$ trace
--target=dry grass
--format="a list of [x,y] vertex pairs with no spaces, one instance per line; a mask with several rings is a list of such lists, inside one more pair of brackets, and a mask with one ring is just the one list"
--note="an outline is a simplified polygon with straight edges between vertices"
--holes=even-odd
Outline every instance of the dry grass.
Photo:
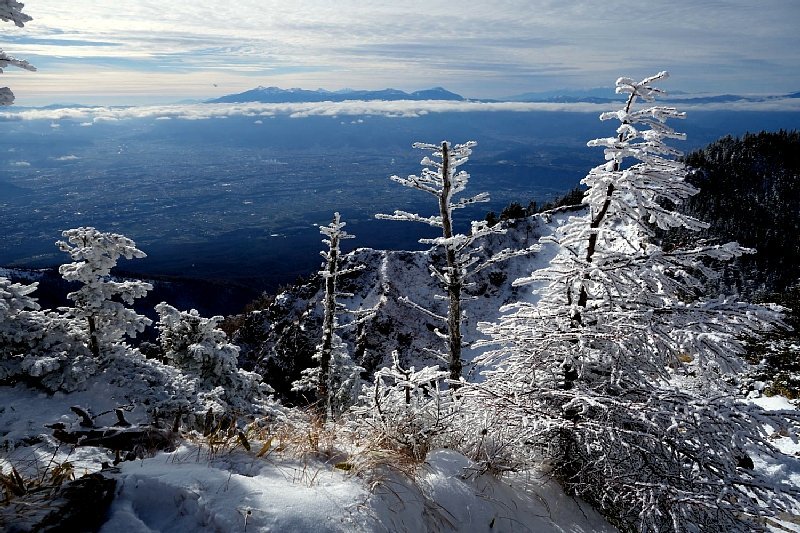
[[195,435],[194,440],[205,452],[209,459],[236,452],[250,454],[255,459],[272,462],[292,482],[313,486],[324,472],[338,471],[346,475],[361,478],[370,490],[392,491],[394,487],[416,488],[416,492],[424,492],[418,485],[421,469],[425,466],[428,453],[432,448],[448,448],[458,451],[476,462],[473,475],[489,474],[498,477],[521,468],[510,455],[511,435],[497,436],[503,421],[498,417],[475,420],[459,415],[453,419],[453,427],[431,439],[422,439],[424,445],[412,446],[385,433],[380,426],[371,425],[368,420],[331,421],[325,422],[311,410],[292,409],[281,419],[261,420],[239,429],[232,423],[210,425],[205,435]]
[[419,457],[376,431],[356,432],[340,421],[324,422],[311,411],[294,410],[290,417],[252,430],[248,435],[252,444],[251,452],[258,458],[277,461],[283,460],[298,461],[301,467],[292,473],[292,480],[312,485],[323,470],[337,470],[348,475],[364,479],[368,487],[373,488],[398,475],[410,481],[414,481],[418,469],[424,462],[425,457]]
[[0,487],[3,493],[2,503],[6,504],[16,497],[20,497],[36,492],[43,492],[58,488],[64,483],[75,479],[75,472],[73,464],[69,461],[58,462],[52,461],[47,465],[37,468],[35,472],[28,474],[21,474],[14,465],[8,465],[4,468],[0,468]]

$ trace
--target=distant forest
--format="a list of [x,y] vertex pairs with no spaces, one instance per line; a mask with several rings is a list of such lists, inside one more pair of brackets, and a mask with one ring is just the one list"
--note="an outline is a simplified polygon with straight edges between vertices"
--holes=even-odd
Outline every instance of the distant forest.
[[738,263],[739,279],[735,281],[742,292],[762,297],[777,292],[783,292],[797,283],[800,273],[800,132],[783,130],[776,132],[764,132],[745,135],[741,138],[725,137],[687,156],[686,163],[693,170],[687,181],[700,188],[700,192],[685,203],[681,210],[711,224],[710,228],[701,234],[700,238],[718,238],[725,241],[734,240],[745,246],[755,248],[758,253],[741,259]]
[[741,138],[725,137],[687,156],[685,161],[693,170],[688,179],[691,183],[700,188],[700,192],[684,204],[683,210],[712,225],[699,236],[722,241],[734,240],[745,246],[754,248],[757,253],[739,259],[726,267],[724,283],[735,286],[746,298],[777,303],[787,308],[785,320],[793,330],[780,333],[763,345],[755,345],[749,357],[751,363],[761,363],[753,378],[772,382],[771,391],[795,398],[800,397],[800,363],[792,346],[800,344],[800,132],[782,130],[745,135]]

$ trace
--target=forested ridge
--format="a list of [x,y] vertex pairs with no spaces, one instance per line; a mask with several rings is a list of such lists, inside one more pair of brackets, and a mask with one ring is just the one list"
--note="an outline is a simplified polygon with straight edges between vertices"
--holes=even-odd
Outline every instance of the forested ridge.
[[[782,130],[773,132],[748,133],[741,137],[726,136],[701,149],[689,153],[683,159],[690,170],[686,180],[700,190],[677,206],[678,210],[709,223],[709,228],[694,232],[675,229],[664,235],[667,246],[674,246],[686,240],[699,238],[724,242],[733,240],[758,252],[735,260],[736,270],[729,269],[728,279],[736,282],[737,288],[749,296],[757,295],[762,298],[785,291],[797,282],[800,275],[800,132]],[[514,220],[562,206],[580,204],[583,194],[581,186],[552,201],[511,202],[498,214],[490,211],[485,218],[491,224],[501,220]]]
[[[791,329],[779,331],[766,342],[753,345],[749,357],[750,362],[758,364],[753,376],[767,385],[766,391],[784,394],[794,398],[800,396],[800,132],[782,130],[774,132],[749,133],[740,138],[728,136],[686,156],[685,161],[692,170],[686,179],[701,190],[681,205],[681,210],[709,223],[709,228],[701,231],[699,237],[722,241],[734,240],[745,246],[755,249],[756,253],[742,256],[726,266],[722,282],[735,288],[748,298],[778,303],[786,308],[785,320]],[[677,231],[666,239],[676,241],[699,236]]]
[[797,282],[800,275],[800,132],[783,130],[776,132],[764,132],[747,134],[740,138],[728,136],[686,156],[685,162],[693,170],[686,179],[701,191],[683,203],[681,210],[709,223],[711,227],[699,233],[701,238],[715,238],[721,240],[734,240],[745,246],[755,248],[758,253],[740,258],[737,262],[742,272],[740,287],[747,294],[769,294],[783,291]]

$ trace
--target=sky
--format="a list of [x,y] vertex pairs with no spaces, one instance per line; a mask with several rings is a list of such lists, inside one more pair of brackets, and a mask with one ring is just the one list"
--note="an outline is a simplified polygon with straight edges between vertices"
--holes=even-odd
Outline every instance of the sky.
[[778,94],[800,91],[800,0],[672,0],[665,2],[526,0],[461,1],[239,0],[230,3],[202,0],[28,0],[23,11],[34,18],[21,29],[5,22],[0,35],[0,49],[37,66],[37,73],[5,68],[0,84],[12,87],[19,105],[69,104],[132,105],[169,103],[189,99],[207,99],[263,86],[339,89],[378,89],[389,87],[410,91],[439,85],[470,98],[501,98],[527,92],[612,86],[621,75],[639,78],[667,69],[672,75],[665,88],[693,93]]

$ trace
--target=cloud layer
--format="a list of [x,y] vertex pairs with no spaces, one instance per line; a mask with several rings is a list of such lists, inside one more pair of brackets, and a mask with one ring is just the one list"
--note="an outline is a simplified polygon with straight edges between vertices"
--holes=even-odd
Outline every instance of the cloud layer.
[[[31,120],[45,120],[50,121],[69,120],[79,122],[87,126],[95,123],[139,119],[168,120],[172,119],[199,120],[240,116],[254,117],[287,116],[294,118],[317,116],[377,116],[411,118],[436,113],[481,112],[556,112],[563,111],[600,113],[618,106],[610,104],[572,103],[473,102],[447,101],[346,101],[341,102],[287,103],[282,104],[266,103],[196,104],[122,107],[74,107],[29,109],[17,111],[0,112],[0,121]],[[746,102],[678,105],[681,110],[701,110],[800,112],[800,99],[776,99],[759,102]]]
[[104,98],[117,103],[183,97],[212,97],[262,85],[340,88],[346,86],[371,89],[390,87],[411,90],[440,84],[471,97],[501,97],[533,90],[610,85],[619,74],[641,77],[663,69],[671,70],[683,91],[784,93],[800,89],[800,4],[794,0],[706,0],[675,0],[663,3],[619,1],[499,0],[493,2],[397,1],[311,0],[292,2],[269,0],[240,0],[236,2],[139,0],[135,2],[104,2],[100,0],[38,0],[25,7],[34,20],[22,28],[4,28],[3,48],[38,65],[40,73],[5,73],[22,104],[29,98],[48,95],[51,101],[97,101]]

